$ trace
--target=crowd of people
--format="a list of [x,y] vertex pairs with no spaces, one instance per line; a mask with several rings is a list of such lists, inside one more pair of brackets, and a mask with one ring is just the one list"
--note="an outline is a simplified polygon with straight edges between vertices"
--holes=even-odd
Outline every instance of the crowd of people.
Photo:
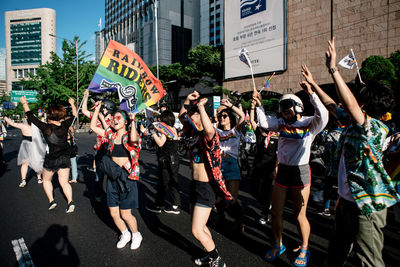
[[[326,170],[324,182],[317,193],[323,195],[324,207],[320,215],[331,216],[331,199],[338,195],[335,208],[334,233],[330,242],[327,266],[343,266],[351,252],[358,266],[385,266],[382,258],[383,240],[382,228],[386,225],[387,209],[400,201],[399,188],[396,183],[399,177],[398,164],[400,149],[400,134],[394,134],[387,143],[389,127],[378,119],[394,106],[393,91],[381,82],[372,82],[362,85],[355,94],[349,89],[336,66],[335,41],[331,39],[326,54],[327,69],[332,78],[340,104],[336,102],[320,88],[306,65],[300,66],[303,79],[299,84],[314,108],[314,114],[305,117],[303,101],[295,94],[285,94],[280,98],[276,117],[264,110],[260,93],[254,90],[248,121],[242,108],[223,98],[214,118],[206,99],[195,91],[187,96],[179,112],[179,118],[183,126],[183,134],[189,138],[188,146],[192,179],[190,187],[190,209],[192,234],[204,248],[205,255],[194,260],[195,264],[223,267],[225,263],[218,251],[207,223],[213,210],[217,213],[216,221],[224,221],[225,211],[234,219],[236,232],[244,232],[243,212],[238,193],[242,177],[238,161],[240,144],[243,137],[243,129],[246,124],[255,132],[256,142],[255,163],[250,175],[258,178],[255,185],[264,216],[259,221],[264,224],[270,220],[272,231],[272,247],[264,255],[265,261],[272,262],[286,251],[282,217],[288,193],[292,196],[294,217],[297,223],[300,243],[292,250],[296,255],[293,261],[294,266],[307,266],[311,256],[309,245],[311,227],[307,217],[307,210],[311,189],[310,157],[312,144],[318,134],[324,132]],[[92,170],[96,172],[97,187],[101,190],[106,176],[106,199],[110,214],[120,233],[117,248],[123,248],[130,242],[130,249],[138,249],[143,239],[132,211],[140,206],[137,182],[139,178],[139,155],[141,148],[141,131],[152,137],[157,147],[158,177],[157,190],[154,202],[145,207],[152,213],[180,214],[181,200],[179,189],[179,161],[178,150],[179,136],[173,112],[165,108],[159,114],[157,128],[151,123],[137,130],[133,114],[116,108],[115,103],[107,99],[95,102],[93,113],[88,108],[89,90],[84,93],[82,113],[90,119],[90,128],[97,136]],[[47,109],[47,121],[41,121],[29,109],[26,98],[22,96],[21,101],[27,119],[27,123],[16,123],[5,117],[9,125],[21,130],[23,137],[17,162],[21,167],[21,187],[26,186],[26,175],[29,166],[35,171],[49,201],[49,211],[57,207],[53,194],[52,176],[57,172],[59,182],[67,201],[67,213],[74,212],[75,206],[70,183],[75,183],[78,175],[76,162],[77,146],[74,140],[73,125],[77,112],[73,99],[68,99],[72,110],[71,116],[67,116],[64,106],[55,105]],[[70,171],[72,178],[69,182]]]

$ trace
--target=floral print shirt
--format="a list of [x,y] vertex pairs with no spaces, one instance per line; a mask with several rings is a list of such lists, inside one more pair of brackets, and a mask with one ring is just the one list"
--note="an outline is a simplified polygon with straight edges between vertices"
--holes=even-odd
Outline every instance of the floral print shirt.
[[338,147],[335,159],[339,159],[342,151],[344,155],[347,178],[350,189],[354,200],[361,211],[365,215],[385,209],[395,204],[400,201],[400,197],[395,190],[390,177],[384,169],[382,158],[383,157],[382,150],[385,140],[389,130],[383,123],[366,115],[365,125],[352,124],[343,130],[338,143]]
[[[130,132],[128,132],[122,136],[122,142],[124,146],[128,151],[130,155],[130,159],[129,164],[125,164],[124,166],[126,170],[130,173],[129,174],[128,178],[132,180],[139,180],[139,165],[138,161],[139,157],[139,153],[141,146],[141,139],[139,135],[138,134],[139,141],[135,144],[133,146],[129,144],[129,136]],[[105,130],[105,134],[104,137],[106,140],[108,144],[108,149],[111,153],[113,151],[115,139],[117,138],[117,133],[112,130],[113,129],[109,127]]]

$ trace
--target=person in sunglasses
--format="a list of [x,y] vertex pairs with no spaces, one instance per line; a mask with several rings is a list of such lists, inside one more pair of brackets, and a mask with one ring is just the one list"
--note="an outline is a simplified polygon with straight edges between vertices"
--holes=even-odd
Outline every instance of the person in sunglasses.
[[184,126],[183,130],[186,135],[191,137],[189,145],[189,149],[191,160],[192,177],[190,197],[190,206],[192,225],[192,232],[195,238],[200,241],[206,252],[204,257],[195,259],[195,265],[204,265],[224,267],[225,263],[219,255],[209,229],[206,225],[215,202],[216,198],[216,192],[221,191],[228,200],[233,199],[230,193],[226,188],[221,171],[221,156],[218,135],[210,119],[205,106],[207,102],[207,98],[200,99],[200,94],[196,91],[188,95],[180,111],[180,120]]
[[266,130],[279,131],[280,135],[278,141],[278,160],[279,164],[272,195],[271,223],[274,242],[272,249],[264,256],[265,260],[270,262],[274,260],[287,249],[282,242],[283,221],[282,216],[286,198],[288,191],[292,193],[294,217],[297,219],[298,230],[301,237],[301,245],[295,251],[299,253],[293,263],[296,266],[307,266],[310,256],[310,252],[308,246],[308,242],[310,234],[310,225],[306,216],[307,205],[310,193],[311,181],[309,162],[311,145],[316,135],[324,129],[329,119],[328,112],[316,93],[312,89],[311,85],[306,81],[302,81],[300,84],[302,88],[309,96],[315,111],[313,116],[301,116],[304,109],[302,101],[296,96],[292,94],[287,94],[282,96],[279,102],[279,119],[271,116],[266,116],[262,107],[260,94],[254,90],[253,97],[258,106],[256,110],[258,119],[259,126]]
[[[108,127],[104,117],[99,117],[106,129],[97,126],[97,122],[102,102],[98,101],[89,127],[98,135],[107,139],[108,146],[106,155],[102,157],[99,166],[107,176],[107,203],[112,218],[115,224],[121,233],[120,239],[117,243],[117,248],[122,248],[132,240],[130,249],[135,250],[139,247],[143,238],[138,230],[136,218],[132,214],[132,209],[138,209],[138,197],[137,180],[139,180],[139,165],[138,163],[141,140],[137,131],[134,123],[130,124],[133,119],[133,114],[122,110],[116,111],[113,115],[112,127]],[[127,224],[130,230],[127,229]]]
[[224,217],[225,207],[235,220],[235,230],[241,231],[243,229],[242,218],[242,210],[239,202],[238,201],[238,194],[241,177],[238,163],[238,159],[240,140],[242,135],[240,131],[245,120],[245,115],[243,111],[234,105],[227,99],[221,99],[221,105],[217,111],[217,125],[216,130],[218,134],[220,141],[222,164],[221,171],[229,192],[233,195],[233,200],[226,204],[222,197],[218,197],[216,206],[218,214],[218,221],[221,222]]

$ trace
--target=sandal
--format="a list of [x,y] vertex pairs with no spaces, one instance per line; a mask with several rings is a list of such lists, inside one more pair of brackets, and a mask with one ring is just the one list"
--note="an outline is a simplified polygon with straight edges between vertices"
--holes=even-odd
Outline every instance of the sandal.
[[[300,251],[300,253],[304,253],[306,255],[303,257],[299,257],[301,256],[296,257],[293,263],[296,266],[301,266],[299,267],[307,266],[311,255],[310,256],[310,251],[308,249],[306,250],[302,248],[298,251]],[[297,261],[301,261],[304,263],[299,264],[295,262]]]
[[[269,262],[271,262],[273,261],[283,253],[286,251],[286,247],[282,244],[280,247],[276,245],[273,246],[277,251],[275,255],[274,256],[270,249],[269,251],[268,251],[264,257],[264,261],[265,260]],[[268,255],[271,257],[266,257]]]
[[43,183],[43,179],[41,178],[39,179],[38,180],[38,184],[42,184]]
[[26,186],[26,180],[24,179],[22,179],[20,184],[19,185],[20,188],[22,188]]

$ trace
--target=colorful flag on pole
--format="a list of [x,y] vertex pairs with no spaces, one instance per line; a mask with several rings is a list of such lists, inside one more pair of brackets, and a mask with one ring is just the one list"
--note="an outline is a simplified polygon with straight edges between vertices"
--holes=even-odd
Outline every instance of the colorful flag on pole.
[[342,59],[339,63],[339,65],[340,65],[345,68],[350,69],[352,69],[354,66],[356,61],[355,60],[353,52],[351,50],[350,54],[349,54]]
[[264,87],[266,88],[270,88],[270,83],[275,74],[275,72],[273,72],[273,73],[267,80]]
[[156,130],[163,134],[168,138],[170,139],[174,139],[176,138],[176,134],[174,132],[171,127],[166,124],[162,122],[154,122],[153,124]]
[[100,93],[111,91],[118,93],[120,102],[120,109],[136,113],[144,109],[157,103],[165,94],[165,90],[160,82],[151,72],[143,60],[135,53],[125,46],[115,41],[111,40],[108,45],[88,89],[93,92]]
[[239,59],[243,62],[249,67],[250,67],[252,79],[253,84],[253,88],[256,92],[256,89],[255,84],[253,71],[251,61],[249,57],[249,54],[246,48],[242,48],[239,52]]

